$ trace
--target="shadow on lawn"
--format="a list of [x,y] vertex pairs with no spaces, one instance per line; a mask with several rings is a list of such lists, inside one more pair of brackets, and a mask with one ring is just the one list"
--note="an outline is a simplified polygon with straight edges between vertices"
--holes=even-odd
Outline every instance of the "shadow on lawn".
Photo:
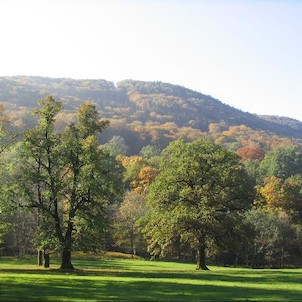
[[[260,287],[259,284],[272,284],[285,282],[295,284],[301,284],[302,280],[301,273],[278,271],[269,271],[259,272],[259,278],[256,270],[252,272],[255,277],[251,277],[244,271],[240,271],[240,275],[218,272],[165,272],[145,272],[123,271],[122,267],[117,265],[113,268],[122,270],[113,272],[106,270],[78,270],[65,272],[57,269],[46,270],[2,269],[1,273],[8,273],[8,278],[3,278],[0,282],[0,301],[37,301],[86,300],[109,301],[178,301],[217,300],[221,301],[230,300],[269,300],[274,301],[279,300],[301,300],[301,291],[290,289],[272,288],[274,289]],[[18,279],[18,274],[28,274],[24,279]],[[220,286],[219,282],[228,282]]]
[[254,288],[249,288],[242,286],[234,287],[214,285],[204,285],[182,284],[170,282],[165,282],[161,279],[153,280],[123,281],[113,280],[87,280],[89,279],[71,280],[66,279],[64,280],[49,280],[43,284],[31,284],[29,288],[23,284],[15,283],[10,282],[6,284],[1,283],[0,287],[1,291],[0,298],[2,300],[38,301],[51,300],[55,301],[66,300],[72,301],[73,299],[78,300],[117,301],[190,301],[205,300],[209,301],[214,300],[234,300],[238,299],[245,300],[300,300],[301,296],[301,292],[282,290],[274,290]]
[[[222,271],[217,269],[205,272],[204,271],[186,270],[173,270],[173,268],[168,267],[164,268],[160,266],[160,262],[153,262],[143,261],[141,265],[137,264],[137,261],[133,263],[115,260],[106,259],[100,261],[80,260],[74,261],[75,267],[78,269],[72,270],[64,270],[49,268],[51,269],[36,268],[27,269],[16,267],[17,268],[0,269],[0,272],[14,273],[19,274],[39,274],[43,275],[48,274],[62,276],[66,275],[75,276],[89,276],[94,277],[113,276],[138,279],[146,278],[151,279],[169,279],[177,278],[191,280],[199,280],[221,282],[227,282],[238,283],[242,282],[251,283],[281,283],[302,284],[302,276],[301,272],[293,270],[284,271],[271,269],[272,270],[255,270],[227,269]],[[148,267],[149,262],[152,270],[146,272],[146,267]]]

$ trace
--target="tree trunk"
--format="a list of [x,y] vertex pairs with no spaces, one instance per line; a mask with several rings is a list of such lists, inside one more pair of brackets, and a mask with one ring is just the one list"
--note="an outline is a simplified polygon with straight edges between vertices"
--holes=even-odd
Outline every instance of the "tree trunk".
[[282,269],[284,266],[284,237],[282,237],[281,246],[280,261],[280,268]]
[[135,253],[134,244],[134,234],[131,230],[130,237],[130,244],[131,254],[131,258],[134,258]]
[[50,264],[50,258],[49,254],[45,253],[44,256],[44,266],[45,268],[49,268]]
[[62,261],[60,269],[67,269],[74,270],[74,268],[71,262],[71,248],[68,244],[63,247],[62,256]]
[[43,265],[43,252],[44,251],[40,250],[38,252],[38,265],[41,266]]
[[62,263],[60,268],[63,269],[75,270],[71,262],[71,258],[72,242],[72,236],[73,224],[72,220],[74,216],[70,211],[69,218],[70,216],[69,220],[68,225],[65,236],[62,242],[63,249],[62,250]]
[[206,249],[205,245],[200,245],[197,251],[197,270],[209,270],[207,266],[206,265],[206,255],[205,251]]

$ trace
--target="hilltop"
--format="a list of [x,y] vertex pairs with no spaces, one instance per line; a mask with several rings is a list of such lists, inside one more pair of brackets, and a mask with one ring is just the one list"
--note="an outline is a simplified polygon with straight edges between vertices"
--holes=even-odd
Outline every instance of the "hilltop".
[[[154,143],[164,146],[174,138],[181,137],[192,139],[197,136],[223,132],[243,125],[253,132],[258,132],[269,137],[275,136],[298,140],[302,138],[302,122],[285,117],[265,116],[256,115],[236,109],[208,95],[203,94],[178,85],[159,82],[150,82],[127,80],[116,83],[104,80],[79,80],[63,78],[56,79],[47,77],[15,76],[13,77],[0,77],[0,102],[4,103],[6,110],[10,113],[13,124],[17,127],[24,128],[32,126],[35,122],[30,112],[37,104],[38,100],[50,95],[62,101],[65,110],[64,115],[59,118],[61,124],[67,123],[72,117],[82,101],[89,100],[95,103],[102,117],[110,120],[113,128],[105,131],[105,143],[115,134],[124,137],[134,152],[138,151],[141,146]],[[134,148],[133,144],[138,144]]]

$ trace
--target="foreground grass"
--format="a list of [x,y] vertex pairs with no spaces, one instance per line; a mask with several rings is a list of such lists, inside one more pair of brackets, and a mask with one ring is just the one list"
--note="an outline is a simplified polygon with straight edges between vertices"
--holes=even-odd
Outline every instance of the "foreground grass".
[[302,269],[276,270],[258,270],[210,267],[211,271],[195,271],[195,265],[169,262],[156,262],[147,260],[121,259],[80,259],[73,262],[77,269],[76,271],[63,272],[59,270],[59,264],[53,261],[50,269],[41,268],[36,265],[34,259],[21,260],[5,258],[0,258],[0,301],[132,301],[184,301],[213,300],[224,301],[228,300],[267,301],[286,301],[301,300],[302,294]]

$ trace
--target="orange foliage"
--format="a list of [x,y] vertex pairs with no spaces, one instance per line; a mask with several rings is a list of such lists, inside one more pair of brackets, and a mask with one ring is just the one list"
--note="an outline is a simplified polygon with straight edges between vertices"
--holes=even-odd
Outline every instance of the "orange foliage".
[[0,124],[3,124],[8,123],[9,120],[8,115],[7,117],[4,113],[4,106],[1,102],[0,104]]
[[158,172],[159,171],[155,168],[148,166],[144,166],[140,171],[136,180],[130,183],[135,190],[136,191],[141,193],[146,191],[148,187],[152,182],[155,178]]
[[[265,151],[273,149],[277,147],[283,147],[288,146],[293,144],[292,140],[288,138],[282,137],[276,135],[272,135],[264,131],[254,130],[244,125],[236,126],[230,126],[226,131],[219,132],[219,125],[215,124],[209,124],[209,132],[213,139],[214,139],[215,143],[223,145],[225,144],[227,145],[233,142],[237,142],[243,147],[250,147],[252,146],[259,147]],[[220,129],[223,129],[222,125]]]
[[254,159],[262,160],[264,157],[265,153],[263,149],[261,147],[257,146],[253,147],[254,146],[249,147],[249,146],[239,148],[236,152],[237,154],[242,157],[243,160],[249,160],[247,159],[256,160]]

